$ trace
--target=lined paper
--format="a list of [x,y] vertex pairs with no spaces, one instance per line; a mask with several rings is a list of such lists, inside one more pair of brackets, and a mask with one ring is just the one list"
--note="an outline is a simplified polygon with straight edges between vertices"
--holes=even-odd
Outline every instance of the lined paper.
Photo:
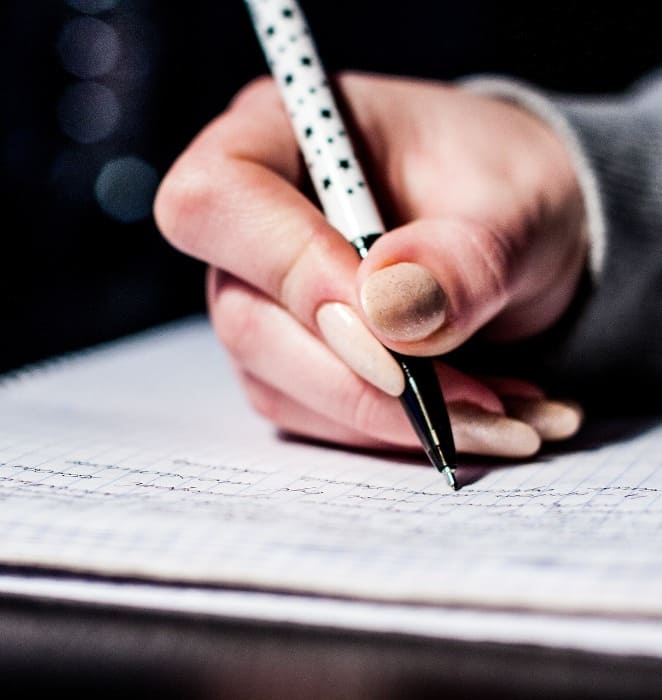
[[284,440],[248,409],[230,373],[229,366],[204,322],[193,322],[120,343],[6,382],[0,389],[0,564],[266,591],[286,591],[374,601],[619,616],[662,618],[662,429],[657,421],[611,424],[604,435],[596,433],[571,452],[545,455],[534,463],[484,468],[474,465],[461,471],[460,479],[476,479],[458,492],[449,492],[440,476],[421,460],[360,453]]

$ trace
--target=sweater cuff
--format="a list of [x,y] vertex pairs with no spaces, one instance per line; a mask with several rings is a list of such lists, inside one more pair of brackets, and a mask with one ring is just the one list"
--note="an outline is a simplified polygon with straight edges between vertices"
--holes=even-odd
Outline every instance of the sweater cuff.
[[596,174],[580,141],[578,134],[564,114],[551,100],[529,85],[523,82],[496,76],[474,76],[458,82],[462,87],[475,93],[509,101],[525,109],[549,125],[558,135],[565,145],[574,168],[580,188],[583,194],[589,240],[589,266],[593,279],[598,279],[603,271],[606,253],[606,220],[603,202]]

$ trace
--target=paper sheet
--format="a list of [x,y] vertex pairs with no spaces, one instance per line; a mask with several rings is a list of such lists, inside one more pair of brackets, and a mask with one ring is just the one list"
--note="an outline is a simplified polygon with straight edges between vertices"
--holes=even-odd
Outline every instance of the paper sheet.
[[378,601],[650,618],[662,618],[662,429],[658,423],[610,426],[623,432],[616,441],[598,439],[568,454],[547,455],[532,464],[473,470],[479,478],[456,493],[447,490],[441,477],[422,461],[362,454],[282,440],[248,409],[205,322],[195,322],[108,347],[7,382],[0,389],[0,560],[3,564],[274,591],[282,590]]
[[84,579],[71,577],[0,575],[0,595],[101,605],[141,611],[165,611],[197,616],[268,623],[300,625],[328,629],[354,630],[371,633],[402,634],[426,638],[529,645],[586,651],[600,654],[662,658],[662,634],[657,620],[577,616],[535,613],[374,602],[191,586]]

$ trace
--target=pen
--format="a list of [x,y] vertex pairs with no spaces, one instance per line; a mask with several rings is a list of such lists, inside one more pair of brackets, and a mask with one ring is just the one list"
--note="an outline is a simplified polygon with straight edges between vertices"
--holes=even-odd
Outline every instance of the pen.
[[[352,244],[362,259],[366,257],[372,244],[386,229],[351,143],[348,131],[337,105],[304,14],[295,0],[245,0],[257,35],[289,116],[309,173],[327,220]],[[405,388],[400,400],[431,462],[447,479],[449,486],[456,490],[456,454],[449,418],[437,376],[430,359],[406,356],[390,351],[399,364],[405,376]]]

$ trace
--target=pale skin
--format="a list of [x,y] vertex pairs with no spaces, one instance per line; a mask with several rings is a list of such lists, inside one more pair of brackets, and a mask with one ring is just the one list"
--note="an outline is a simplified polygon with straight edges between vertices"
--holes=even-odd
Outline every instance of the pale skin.
[[[549,127],[519,107],[439,83],[354,74],[340,75],[340,86],[352,109],[372,166],[390,200],[400,226],[379,239],[364,262],[299,189],[304,173],[294,137],[272,81],[264,78],[247,86],[220,117],[207,126],[177,160],[161,185],[154,210],[159,227],[174,246],[209,264],[207,294],[210,317],[217,335],[228,351],[253,407],[282,429],[309,437],[353,446],[393,449],[416,449],[419,444],[397,400],[350,368],[340,342],[333,351],[318,322],[320,309],[330,301],[348,305],[379,342],[404,354],[436,356],[453,350],[477,332],[503,343],[537,334],[554,324],[570,304],[586,261],[588,247],[582,196],[566,148]],[[515,378],[476,378],[437,362],[459,452],[514,457],[532,456],[545,440],[565,439],[576,432],[583,418],[577,404],[549,400],[538,387]]]

